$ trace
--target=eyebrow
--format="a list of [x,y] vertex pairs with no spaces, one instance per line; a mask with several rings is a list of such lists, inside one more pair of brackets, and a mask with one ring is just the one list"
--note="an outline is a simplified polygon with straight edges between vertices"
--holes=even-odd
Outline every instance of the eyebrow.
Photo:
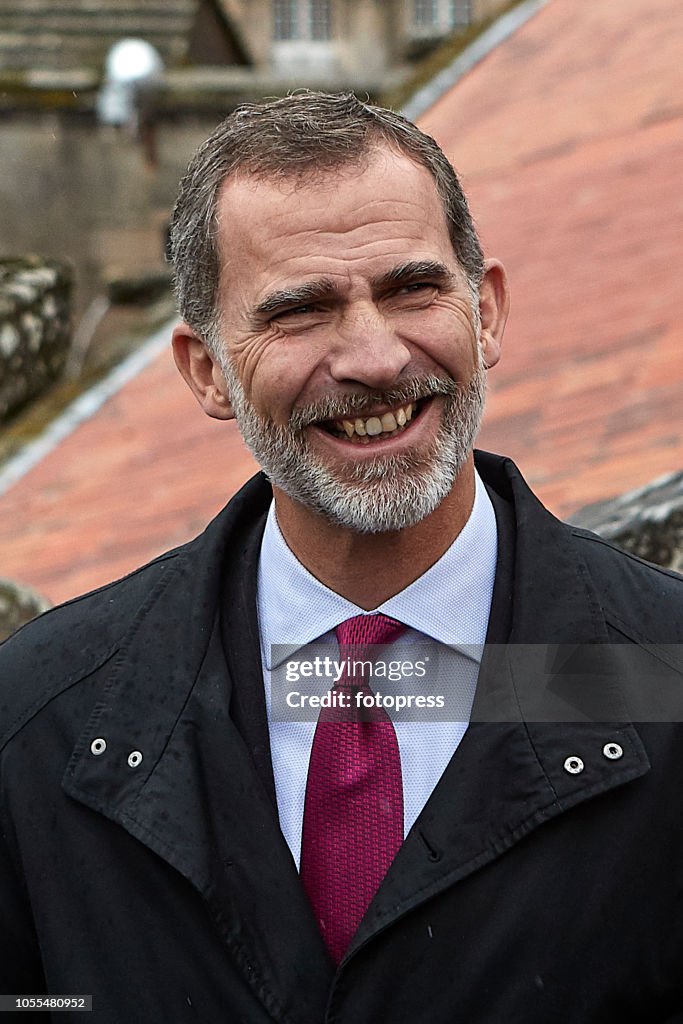
[[[331,278],[322,278],[296,286],[288,287],[271,292],[251,310],[252,319],[261,319],[284,309],[308,304],[335,296],[339,291],[338,285]],[[371,284],[373,291],[383,291],[401,284],[428,279],[447,287],[456,284],[456,276],[442,262],[428,260],[424,261],[407,261],[372,279]]]
[[299,305],[305,305],[335,293],[337,289],[333,281],[327,278],[322,278],[301,285],[277,290],[270,293],[252,309],[252,317],[264,317],[287,307],[295,307]]
[[372,281],[373,289],[382,290],[394,286],[420,280],[429,279],[445,286],[453,286],[457,280],[455,274],[439,261],[425,260],[421,261],[408,261],[399,265]]

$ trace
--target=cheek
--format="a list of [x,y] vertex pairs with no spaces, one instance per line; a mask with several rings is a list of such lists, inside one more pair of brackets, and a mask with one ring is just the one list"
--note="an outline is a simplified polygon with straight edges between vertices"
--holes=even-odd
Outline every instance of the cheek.
[[476,360],[477,344],[476,331],[473,323],[471,310],[444,302],[436,303],[427,310],[415,314],[412,320],[405,318],[400,330],[403,338],[417,348],[437,366],[447,370],[454,377],[471,370],[472,364]]
[[231,363],[239,379],[247,400],[262,413],[269,414],[270,405],[278,404],[277,399],[284,397],[291,374],[291,359],[288,354],[281,334],[274,329],[261,334],[233,336],[228,350]]
[[265,335],[253,336],[245,336],[236,339],[233,333],[228,349],[228,355],[233,368],[238,376],[247,397],[251,400],[254,382],[261,365],[266,363],[268,359],[268,354],[272,344],[272,339]]
[[258,360],[251,360],[249,377],[244,379],[247,396],[258,411],[279,425],[286,426],[294,407],[302,402],[302,396],[315,369],[316,363],[311,358],[311,354],[300,351],[299,346],[291,345],[291,339],[286,338],[281,345],[270,345]]

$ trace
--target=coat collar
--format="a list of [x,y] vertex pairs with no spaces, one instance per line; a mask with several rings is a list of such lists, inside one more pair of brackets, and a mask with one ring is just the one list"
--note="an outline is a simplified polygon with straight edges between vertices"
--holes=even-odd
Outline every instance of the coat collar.
[[[191,882],[205,900],[234,962],[241,966],[248,984],[277,1021],[318,1022],[334,974],[279,825],[267,776],[257,773],[252,749],[235,725],[242,712],[232,673],[241,667],[232,650],[226,658],[223,648],[220,610],[229,604],[227,622],[242,617],[239,644],[258,645],[254,599],[245,610],[244,571],[256,558],[271,491],[260,475],[249,482],[201,536],[177,554],[172,567],[144,605],[122,643],[105,680],[103,692],[76,746],[63,779],[63,788],[72,797],[121,825]],[[253,662],[249,677],[239,677],[240,686],[262,684],[259,661]],[[97,737],[106,741],[105,753],[93,754],[91,744]],[[137,750],[142,761],[132,768],[128,759]]]
[[[568,527],[554,518],[533,495],[512,461],[478,452],[477,467],[488,487],[513,510],[515,545],[509,643],[487,646],[480,673],[471,723],[455,755],[403,845],[350,947],[347,962],[376,936],[412,909],[495,859],[543,823],[586,800],[638,778],[649,770],[649,761],[635,728],[626,718],[621,690],[624,663],[614,656],[595,585]],[[624,754],[612,760],[603,753],[607,744],[618,744]],[[566,770],[581,763],[579,772]],[[494,592],[494,606],[502,596]]]
[[[261,686],[253,570],[271,491],[260,473],[242,489],[199,539],[179,551],[172,566],[146,600],[108,669],[105,686],[73,753],[64,778],[64,788],[74,798],[114,820],[187,877],[207,901],[227,945],[257,995],[277,1021],[303,1022],[321,1020],[333,973],[278,823],[268,773],[267,729],[243,708],[244,689]],[[346,961],[412,908],[497,857],[533,829],[573,805],[643,774],[649,766],[634,728],[610,710],[619,690],[610,676],[605,717],[585,714],[572,703],[575,674],[567,669],[566,653],[607,642],[606,627],[588,570],[575,549],[570,530],[547,513],[526,486],[514,464],[482,453],[476,460],[483,480],[514,508],[516,535],[512,651],[525,653],[511,658],[494,649],[485,657],[472,726],[402,848],[352,944]],[[222,651],[219,610],[232,601],[227,619],[234,642]],[[625,750],[618,762],[603,757],[604,743],[615,741]],[[586,766],[580,774],[567,773],[563,763],[574,755]],[[562,645],[563,654],[549,664],[545,644]],[[90,746],[95,738],[106,739],[105,754],[93,755]],[[234,724],[240,717],[251,722],[251,737]],[[131,768],[128,759],[133,750],[142,753],[142,762]],[[568,721],[554,720],[566,705],[573,711]],[[235,652],[247,647],[246,664]]]
[[516,542],[513,619],[510,644],[584,644],[607,643],[608,637],[598,598],[586,565],[573,542],[570,528],[549,513],[530,489],[512,460],[478,451],[476,461],[480,473],[489,486],[514,509],[514,525]]

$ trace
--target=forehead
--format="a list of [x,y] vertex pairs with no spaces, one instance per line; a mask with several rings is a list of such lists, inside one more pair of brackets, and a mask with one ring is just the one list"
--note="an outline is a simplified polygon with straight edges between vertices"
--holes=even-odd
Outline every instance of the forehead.
[[437,259],[455,265],[444,209],[429,171],[403,155],[381,148],[359,167],[351,166],[310,179],[261,180],[244,175],[228,180],[221,189],[217,206],[218,240],[222,286],[243,287],[251,293],[295,279],[300,280],[322,274],[341,277],[364,273],[381,273],[404,259]]

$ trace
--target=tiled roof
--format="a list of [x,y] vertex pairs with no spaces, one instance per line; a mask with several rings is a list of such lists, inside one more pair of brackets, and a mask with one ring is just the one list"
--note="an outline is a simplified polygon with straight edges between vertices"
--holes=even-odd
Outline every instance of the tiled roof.
[[683,290],[679,281],[683,236],[683,60],[683,7],[678,0],[600,0],[578,5],[572,0],[554,0],[437,103],[421,120],[422,126],[437,137],[462,173],[488,253],[502,259],[511,274],[513,304],[502,361],[490,375],[491,396],[481,444],[515,457],[551,508],[565,514],[589,502],[620,493],[683,466]]
[[[598,0],[578,5],[574,0],[555,0],[480,64],[422,119],[423,126],[436,134],[462,172],[488,252],[504,259],[512,279],[513,307],[503,359],[491,374],[491,394],[482,443],[513,456],[552,510],[565,514],[591,501],[627,490],[683,465],[682,379],[683,375],[683,293],[679,272],[683,219],[683,121],[682,6],[679,0]],[[232,425],[222,426],[202,416],[165,353],[0,500],[0,563],[3,573],[24,579],[57,600],[106,581],[198,531],[253,468]]]

